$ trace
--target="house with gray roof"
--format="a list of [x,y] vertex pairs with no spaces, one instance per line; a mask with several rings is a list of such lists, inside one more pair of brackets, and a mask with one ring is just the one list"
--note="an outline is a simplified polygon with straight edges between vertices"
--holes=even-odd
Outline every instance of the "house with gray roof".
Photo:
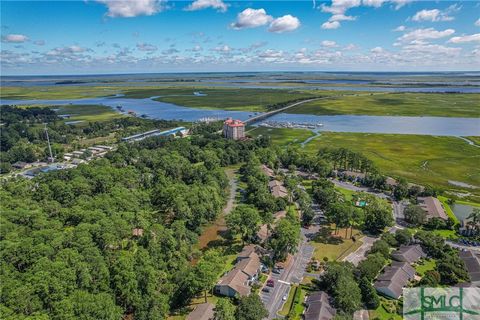
[[403,292],[403,288],[407,286],[409,282],[414,279],[415,274],[415,270],[410,266],[408,262],[403,262],[393,261],[391,265],[384,268],[384,272],[375,280],[374,286],[379,293],[390,298],[397,299],[401,296]]
[[470,278],[470,282],[472,286],[480,287],[480,253],[469,250],[465,250],[467,251],[462,251],[458,254],[463,261],[465,265]]
[[305,320],[328,320],[333,319],[336,313],[336,309],[331,306],[329,301],[330,299],[329,295],[323,291],[316,291],[307,296],[305,300],[306,308],[303,315]]
[[187,315],[186,320],[213,320],[214,318],[214,305],[210,303],[203,303],[195,306],[195,308],[191,313]]
[[256,251],[256,246],[252,245],[248,245],[243,248],[242,252],[239,253],[237,257],[237,261],[233,269],[228,272],[223,276],[221,278],[215,286],[214,290],[217,294],[230,297],[241,296],[246,296],[250,294],[251,290],[250,286],[252,282],[256,281],[260,272],[260,264],[261,266],[260,258]]
[[402,262],[414,263],[415,262],[422,258],[426,257],[426,255],[420,245],[416,245],[402,246],[397,250],[391,254],[392,258],[397,261]]

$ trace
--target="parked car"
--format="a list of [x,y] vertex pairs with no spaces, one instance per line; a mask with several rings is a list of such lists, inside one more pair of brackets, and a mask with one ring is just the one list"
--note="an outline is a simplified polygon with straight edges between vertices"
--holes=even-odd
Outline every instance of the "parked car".
[[281,270],[277,268],[273,268],[272,271],[272,272],[276,274],[280,274],[281,272]]
[[288,295],[286,293],[282,298],[283,301],[286,301],[288,299]]
[[267,281],[267,286],[272,287],[274,287],[274,280],[270,279],[268,280]]
[[262,292],[269,293],[270,292],[270,288],[266,287],[263,287],[262,290]]
[[276,265],[275,268],[282,270],[284,269],[284,267],[280,265]]

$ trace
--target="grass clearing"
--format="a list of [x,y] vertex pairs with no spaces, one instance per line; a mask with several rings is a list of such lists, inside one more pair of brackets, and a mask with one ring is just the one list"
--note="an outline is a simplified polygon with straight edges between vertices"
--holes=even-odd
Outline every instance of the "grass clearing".
[[[312,241],[310,243],[315,249],[313,257],[322,262],[324,258],[328,258],[328,261],[332,261],[341,260],[341,259],[357,249],[362,245],[362,241],[353,241],[351,238],[345,239],[345,229],[340,229],[338,235],[333,235],[334,227],[333,225],[329,226],[325,225],[319,232],[318,236]],[[359,235],[360,231],[353,228],[353,236]],[[350,230],[348,230],[348,235],[350,235]]]
[[288,110],[287,113],[323,115],[344,115],[348,114],[352,115],[403,116],[426,116],[449,117],[480,117],[480,94],[465,94],[461,93],[457,94],[445,93],[388,93],[384,94],[378,94],[347,96],[339,97],[326,100],[319,100],[303,104]]
[[336,185],[335,185],[334,189],[340,192],[340,193],[344,195],[346,201],[351,201],[353,200],[353,196],[356,192],[351,190],[340,187]]
[[421,261],[421,265],[420,263],[415,266],[415,269],[418,274],[423,277],[427,271],[434,270],[436,266],[436,261],[433,259],[424,259],[422,260]]
[[381,320],[400,320],[404,318],[399,314],[387,311],[387,309],[389,309],[388,305],[393,303],[393,300],[388,300],[382,297],[380,299],[381,302],[378,308],[374,310],[369,310],[370,319],[377,319],[377,318]]

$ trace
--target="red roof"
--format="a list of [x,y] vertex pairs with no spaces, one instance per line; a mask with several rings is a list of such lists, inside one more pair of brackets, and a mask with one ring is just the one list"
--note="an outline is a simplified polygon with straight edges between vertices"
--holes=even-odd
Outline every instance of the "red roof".
[[230,118],[229,118],[223,123],[231,127],[236,127],[245,126],[245,125],[241,120],[237,120]]

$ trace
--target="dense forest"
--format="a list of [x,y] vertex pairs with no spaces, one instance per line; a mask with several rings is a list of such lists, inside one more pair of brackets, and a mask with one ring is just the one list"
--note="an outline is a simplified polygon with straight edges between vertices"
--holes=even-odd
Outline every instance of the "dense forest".
[[238,143],[233,141],[209,137],[207,129],[205,134],[187,139],[152,138],[136,144],[121,144],[116,152],[110,153],[107,157],[73,169],[54,172],[40,176],[32,180],[14,179],[4,182],[1,188],[1,267],[2,277],[0,303],[2,317],[8,319],[118,319],[125,314],[134,314],[136,319],[161,319],[173,308],[184,305],[192,295],[202,289],[202,283],[189,281],[196,270],[190,266],[200,225],[214,219],[224,205],[227,180],[222,166],[244,161],[250,152],[266,142],[261,140]]

